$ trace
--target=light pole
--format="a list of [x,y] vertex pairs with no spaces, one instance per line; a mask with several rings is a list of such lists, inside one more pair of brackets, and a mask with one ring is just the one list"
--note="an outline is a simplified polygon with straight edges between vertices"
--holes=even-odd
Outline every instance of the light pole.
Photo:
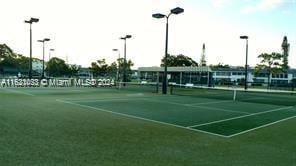
[[49,38],[45,38],[42,40],[38,40],[38,42],[42,42],[43,44],[43,61],[42,70],[42,74],[41,78],[44,78],[44,74],[45,60],[45,42],[50,41],[50,39]]
[[[50,61],[51,57],[51,52],[56,51],[54,49],[50,49],[49,52],[49,57],[48,62]],[[50,72],[49,65],[47,64],[48,73],[48,77],[50,77]]]
[[36,23],[40,20],[37,18],[30,18],[30,20],[25,20],[25,24],[26,23],[30,24],[30,52],[29,67],[29,79],[32,79],[32,23],[36,22],[34,23]]
[[184,12],[184,9],[183,9],[179,7],[172,9],[168,15],[166,15],[159,13],[154,14],[151,16],[158,19],[165,18],[166,18],[166,35],[165,48],[165,52],[164,67],[164,71],[162,87],[162,92],[163,94],[167,94],[167,64],[168,48],[168,29],[169,17],[173,14],[177,15]]
[[124,86],[126,81],[127,83],[126,72],[127,63],[126,60],[126,40],[131,38],[133,36],[129,35],[124,36],[126,37],[122,37],[119,39],[124,40],[124,57],[123,72],[123,78]]
[[248,89],[247,80],[248,82],[248,38],[250,37],[246,36],[240,36],[240,39],[245,39],[246,41],[246,55],[245,70],[245,89],[244,87],[245,91]]
[[117,82],[121,81],[120,80],[119,71],[120,73],[120,51],[117,49],[113,49],[113,51],[118,52],[118,61],[117,59],[118,63],[117,74]]

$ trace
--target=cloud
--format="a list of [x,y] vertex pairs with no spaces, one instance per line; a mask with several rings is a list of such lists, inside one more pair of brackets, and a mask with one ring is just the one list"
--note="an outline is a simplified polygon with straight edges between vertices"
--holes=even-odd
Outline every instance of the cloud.
[[285,3],[289,1],[290,0],[262,0],[257,3],[253,5],[249,5],[243,8],[242,8],[241,12],[247,14],[247,13],[251,13],[263,11],[269,11],[275,9],[279,7]]

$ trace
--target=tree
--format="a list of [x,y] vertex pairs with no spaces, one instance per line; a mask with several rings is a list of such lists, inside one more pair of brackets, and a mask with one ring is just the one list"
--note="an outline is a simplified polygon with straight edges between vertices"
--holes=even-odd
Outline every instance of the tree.
[[210,67],[217,68],[230,68],[230,66],[226,64],[224,64],[220,62],[216,65],[210,65]]
[[100,59],[95,62],[92,62],[91,65],[90,69],[91,69],[95,77],[96,76],[106,76],[107,74],[107,72],[108,64],[106,64],[106,60],[104,59]]
[[5,44],[0,44],[0,66],[11,67],[18,67],[17,57],[15,53],[13,52],[11,48],[10,48]]
[[18,64],[19,68],[25,69],[30,67],[29,66],[30,58],[28,57],[23,56],[19,54],[17,54]]
[[96,76],[98,75],[99,68],[96,62],[92,62],[91,64],[91,68],[90,66],[89,68],[95,77]]
[[[132,72],[131,67],[135,65],[134,64],[131,60],[127,60],[126,65],[126,74],[127,78],[126,76],[127,81],[130,81],[131,80],[131,76]],[[121,58],[117,61],[119,61],[119,64],[120,72],[119,72],[121,76],[123,76],[124,66],[124,58]],[[121,78],[122,80],[122,77]]]
[[65,61],[56,57],[52,57],[54,58],[51,58],[47,64],[46,71],[50,73],[50,75],[55,77],[59,77],[67,75],[69,75],[69,71],[70,71],[69,67],[65,62]]
[[[172,67],[189,66],[198,66],[198,63],[191,58],[187,56],[181,54],[176,56],[174,55],[168,55],[167,60],[167,65],[168,67]],[[164,64],[164,57],[161,61],[161,65],[163,68]]]
[[256,68],[255,66],[255,73],[257,76],[260,72],[264,71],[267,71],[268,75],[268,87],[270,87],[271,80],[271,76],[274,74],[277,74],[283,71],[283,65],[281,64],[283,57],[283,55],[282,54],[273,52],[273,53],[270,54],[266,53],[261,54],[257,57],[261,59],[260,64],[257,64]]
[[283,62],[282,66],[283,70],[285,70],[289,69],[288,62],[288,58],[289,54],[290,44],[288,42],[287,36],[284,36],[283,42],[282,42],[283,58]]
[[[112,62],[109,66],[106,62],[105,59],[101,59],[96,61],[97,62],[92,62],[91,65],[90,69],[93,73],[95,77],[100,76],[106,77],[107,76],[112,77],[116,77],[117,76],[118,66],[120,70],[119,73],[121,79],[122,77],[124,66],[124,58],[120,58],[116,62]],[[126,69],[126,73],[128,77],[127,79],[131,78],[129,76],[132,72],[131,67],[134,65],[132,61],[128,59]],[[118,65],[119,62],[119,67]]]
[[14,53],[12,49],[5,44],[0,44],[0,66],[5,67],[15,68],[20,69],[27,69],[29,66],[29,58],[24,56],[20,54]]
[[116,62],[114,62],[110,64],[107,68],[107,75],[112,76],[113,77],[117,75],[118,66]]
[[68,70],[68,75],[73,76],[77,76],[78,73],[81,68],[81,66],[77,65],[69,65]]
[[15,55],[10,47],[9,47],[5,44],[0,44],[0,61],[1,61],[6,57],[10,56],[15,57]]

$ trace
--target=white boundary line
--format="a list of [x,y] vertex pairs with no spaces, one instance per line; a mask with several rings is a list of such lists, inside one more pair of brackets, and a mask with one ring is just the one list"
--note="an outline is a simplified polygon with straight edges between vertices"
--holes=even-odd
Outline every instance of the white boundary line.
[[262,128],[270,126],[281,122],[286,121],[291,119],[296,118],[296,116],[291,116],[293,117],[290,117],[283,119],[270,123],[257,127],[247,130],[234,134],[228,136],[229,138],[243,134],[249,132]]
[[129,101],[140,100],[144,100],[154,102],[166,103],[171,104],[183,106],[197,108],[201,108],[209,110],[221,111],[234,113],[241,114],[250,114],[250,113],[239,111],[234,111],[220,108],[216,108],[203,106],[196,106],[184,104],[173,102],[164,101],[154,100],[150,99],[153,97],[149,96],[150,97],[146,96],[147,97],[141,96],[143,97],[131,97],[119,98],[101,99],[96,99],[82,100],[78,100],[64,99],[60,99],[60,100],[72,102],[86,103],[91,102],[103,102],[120,101]]
[[131,100],[135,99],[135,100],[147,98],[151,98],[153,96],[149,96],[146,95],[142,96],[125,96],[117,97],[113,97],[109,96],[111,97],[97,98],[98,99],[92,98],[87,99],[65,98],[61,98],[57,100],[61,100],[71,102],[101,102],[102,100],[102,102],[106,101],[104,102],[112,101]]
[[12,89],[6,88],[5,91],[7,91],[15,93],[22,94],[30,96],[36,96],[33,94],[21,91],[14,90]]
[[224,103],[233,102],[233,100],[227,100],[225,101],[219,101],[207,102],[199,103],[185,104],[186,105],[191,106],[204,105],[209,104],[213,104]]
[[218,108],[209,107],[205,106],[191,106],[189,107],[202,108],[212,110],[221,111],[235,113],[240,114],[244,114],[249,115],[250,113],[249,112],[239,111],[234,111],[226,109]]
[[196,106],[184,104],[175,102],[161,101],[157,100],[145,99],[144,98],[141,100],[145,100],[155,102],[164,103],[177,105],[182,106],[197,108],[201,108],[210,110],[221,111],[234,113],[241,114],[245,114],[250,115],[250,113],[241,111],[234,111],[226,109],[217,108],[202,106]]
[[226,138],[230,138],[227,136],[218,134],[205,131],[191,128],[186,127],[178,125],[168,123],[154,120],[144,118],[131,115],[121,113],[117,112],[115,112],[105,109],[89,106],[75,103],[61,100],[57,99],[56,100],[57,102],[61,102],[62,103],[74,105],[90,109],[100,111],[114,114],[130,118],[137,119],[138,119],[155,123],[171,126],[188,130],[193,131],[197,131],[202,133],[206,133],[207,134],[221,137]]
[[288,106],[290,107],[284,107],[270,110],[256,113],[251,114],[242,116],[235,117],[221,120],[211,122],[195,125],[191,126],[187,126],[191,128],[203,126],[207,125],[212,124],[223,122],[232,120],[239,119],[252,116],[263,114],[267,113],[274,112],[282,110],[289,109],[293,108],[293,106]]
[[127,98],[121,98],[105,99],[97,99],[91,100],[93,99],[87,100],[70,100],[73,102],[85,103],[94,102],[105,102],[120,101],[130,101],[139,100],[139,98],[133,97],[129,97]]

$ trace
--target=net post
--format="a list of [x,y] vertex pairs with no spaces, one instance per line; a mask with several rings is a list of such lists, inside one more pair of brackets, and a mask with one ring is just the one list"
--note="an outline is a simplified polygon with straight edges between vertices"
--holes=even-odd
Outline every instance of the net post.
[[173,85],[169,85],[170,95],[173,95]]
[[118,82],[118,90],[121,90],[121,82]]
[[233,88],[233,100],[235,103],[236,99],[236,88]]

